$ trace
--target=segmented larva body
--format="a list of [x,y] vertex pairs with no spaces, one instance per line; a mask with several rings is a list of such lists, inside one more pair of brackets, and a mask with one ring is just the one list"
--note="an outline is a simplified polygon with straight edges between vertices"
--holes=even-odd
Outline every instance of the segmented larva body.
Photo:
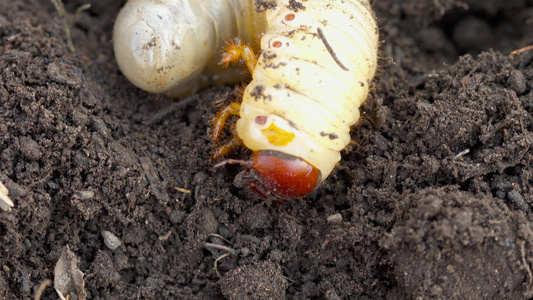
[[[210,75],[212,81],[233,80],[236,74],[229,69],[223,73],[216,64],[215,53],[222,40],[237,36],[251,43],[256,33],[264,33],[261,39],[261,53],[253,69],[252,80],[245,89],[241,104],[228,111],[240,116],[236,126],[238,140],[255,153],[249,161],[228,159],[217,165],[237,163],[247,167],[240,176],[243,183],[259,196],[267,198],[297,198],[307,194],[329,175],[340,159],[340,153],[350,141],[350,129],[359,119],[359,108],[366,99],[371,81],[376,71],[378,46],[378,31],[376,22],[368,0],[285,0],[270,1],[236,0],[231,1],[169,0],[130,0],[120,14],[114,31],[115,51],[120,68],[132,82],[146,90],[178,96],[196,89],[201,75]],[[169,12],[148,16],[148,7],[154,11],[156,6],[170,6]],[[129,21],[127,16],[136,14],[138,21]],[[133,33],[122,36],[124,28]],[[123,49],[132,53],[121,54]]]
[[322,179],[326,178],[340,159],[340,153],[350,141],[350,129],[359,119],[359,108],[367,97],[370,82],[377,67],[378,35],[377,25],[368,0],[314,0],[304,1],[278,0],[276,7],[265,11],[268,27],[261,41],[261,53],[250,84],[246,88],[240,110],[240,118],[237,123],[237,131],[245,146],[254,151],[270,150],[277,151],[301,158],[320,170]]
[[115,22],[113,40],[116,60],[124,75],[133,83],[140,88],[150,92],[165,94],[172,97],[179,97],[191,93],[208,84],[231,82],[243,80],[242,71],[236,68],[225,69],[219,66],[217,54],[227,40],[237,36],[249,41],[253,40],[257,33],[263,31],[265,26],[264,18],[259,17],[251,0],[129,0],[121,10]]

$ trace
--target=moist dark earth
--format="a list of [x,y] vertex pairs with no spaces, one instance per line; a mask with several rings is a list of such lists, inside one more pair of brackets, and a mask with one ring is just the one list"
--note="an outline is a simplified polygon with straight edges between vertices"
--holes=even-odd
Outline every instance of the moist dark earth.
[[[112,45],[112,32],[115,16],[126,1],[64,1],[67,15],[61,16],[49,0],[0,0],[0,177],[15,205],[11,211],[0,211],[0,299],[32,299],[46,279],[54,279],[54,269],[66,245],[78,259],[77,267],[83,272],[87,299],[532,299],[533,286],[533,51],[510,52],[533,44],[533,1],[375,0],[373,5],[381,31],[380,67],[370,94],[362,109],[363,117],[351,133],[354,141],[343,154],[340,164],[321,186],[306,198],[279,203],[257,199],[232,184],[239,167],[214,168],[209,158],[214,146],[209,137],[212,118],[221,105],[214,104],[235,99],[235,86],[214,86],[180,100],[142,92],[126,80],[116,65]],[[109,231],[122,243],[114,250],[107,246],[101,233]],[[64,22],[68,21],[75,53],[68,48]],[[48,286],[40,299],[58,299],[53,287]],[[77,8],[89,2],[92,7],[75,15]],[[239,151],[233,157],[246,157],[247,153]]]

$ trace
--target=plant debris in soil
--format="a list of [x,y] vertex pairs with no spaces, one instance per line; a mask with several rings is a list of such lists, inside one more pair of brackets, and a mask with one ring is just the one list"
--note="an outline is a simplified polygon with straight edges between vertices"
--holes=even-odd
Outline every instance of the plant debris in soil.
[[[235,96],[233,86],[213,86],[179,101],[143,92],[127,81],[116,65],[111,44],[113,23],[124,1],[64,1],[66,14],[60,16],[50,0],[0,0],[0,182],[7,188],[14,207],[0,213],[0,299],[31,299],[46,280],[51,278],[65,248],[77,258],[76,271],[84,274],[86,299],[444,299],[527,299],[533,296],[533,88],[533,50],[510,55],[512,51],[533,44],[533,7],[531,1],[381,0],[374,3],[382,38],[380,70],[363,110],[365,117],[353,130],[354,141],[331,176],[317,190],[302,200],[287,201],[277,208],[272,201],[261,201],[232,185],[238,166],[214,169],[208,157],[214,147],[209,140],[210,120],[218,108],[215,103]],[[75,53],[70,52],[64,26],[67,17]],[[51,285],[43,291],[41,299],[58,299]],[[75,15],[76,9],[89,2],[91,7]]]

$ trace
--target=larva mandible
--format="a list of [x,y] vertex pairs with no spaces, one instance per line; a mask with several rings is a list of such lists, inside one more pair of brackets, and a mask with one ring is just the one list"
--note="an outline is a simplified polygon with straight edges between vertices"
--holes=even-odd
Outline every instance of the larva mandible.
[[[260,197],[283,199],[303,197],[316,188],[331,172],[340,159],[340,151],[346,147],[350,140],[350,129],[359,119],[359,108],[367,97],[370,83],[376,70],[378,46],[378,28],[368,0],[299,0],[256,1],[259,13],[249,9],[255,7],[251,1],[214,1],[217,8],[230,3],[240,25],[235,28],[237,35],[247,40],[256,32],[264,32],[261,42],[261,52],[253,69],[252,80],[245,89],[241,103],[231,103],[218,118],[218,123],[223,125],[228,115],[235,114],[239,116],[236,126],[236,137],[226,149],[241,143],[254,152],[249,160],[226,159],[216,165],[241,164],[246,168],[239,175],[239,181]],[[187,45],[194,48],[184,69],[191,70],[195,66],[205,67],[206,62],[200,63],[194,53],[204,52],[199,38],[194,42],[189,39],[174,50],[183,52]],[[160,1],[131,1],[129,2],[164,3],[192,10],[193,3],[208,3],[208,1]],[[174,92],[162,91],[170,95],[180,95],[194,88],[196,83],[186,77]],[[210,15],[217,15],[214,25],[220,31],[225,18],[210,11]],[[115,26],[115,53],[117,48],[117,30]],[[128,72],[122,66],[117,52],[117,60],[123,71]],[[159,79],[156,84],[160,86],[167,80]],[[151,60],[156,62],[158,53],[154,53]],[[202,54],[202,59],[210,60],[209,55]],[[203,7],[199,9],[205,14],[207,8]],[[243,15],[234,11],[247,11]],[[218,32],[215,37],[225,37]],[[231,75],[224,79],[233,79]],[[158,68],[165,68],[164,64]]]

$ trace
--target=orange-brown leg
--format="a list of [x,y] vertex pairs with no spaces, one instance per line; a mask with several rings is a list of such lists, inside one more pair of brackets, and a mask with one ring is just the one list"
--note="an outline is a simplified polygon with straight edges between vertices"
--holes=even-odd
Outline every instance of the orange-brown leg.
[[217,147],[213,153],[211,159],[212,161],[216,161],[219,158],[224,156],[229,153],[229,152],[242,145],[242,141],[236,134],[231,141],[227,143]]
[[234,38],[232,41],[228,42],[226,46],[223,50],[223,57],[219,64],[227,67],[231,63],[235,63],[241,61],[242,59],[252,75],[258,59],[253,50],[249,45],[243,44],[239,38]]
[[[226,67],[231,63],[235,63],[243,61],[252,75],[257,62],[257,58],[252,48],[248,45],[243,44],[239,38],[234,38],[232,41],[228,42],[226,46],[223,50],[223,57],[219,64]],[[213,142],[217,142],[228,118],[232,115],[239,115],[240,107],[240,103],[232,102],[218,112],[213,126],[213,130],[211,135],[211,139]],[[242,141],[236,134],[232,140],[225,144],[217,147],[212,156],[213,161],[225,155],[232,150],[242,145]]]
[[214,142],[218,141],[220,134],[222,130],[223,129],[228,117],[232,115],[239,115],[240,107],[240,103],[234,102],[233,102],[226,106],[218,112],[215,120],[213,126],[213,130],[211,136],[211,140]]
[[[211,135],[211,139],[213,142],[217,142],[220,136],[221,132],[225,125],[228,118],[232,115],[239,115],[240,107],[240,103],[232,102],[218,112],[215,120],[213,126],[213,130]],[[229,152],[242,144],[241,140],[236,134],[231,141],[218,147],[214,152],[211,159],[214,161],[221,157],[225,155]]]

